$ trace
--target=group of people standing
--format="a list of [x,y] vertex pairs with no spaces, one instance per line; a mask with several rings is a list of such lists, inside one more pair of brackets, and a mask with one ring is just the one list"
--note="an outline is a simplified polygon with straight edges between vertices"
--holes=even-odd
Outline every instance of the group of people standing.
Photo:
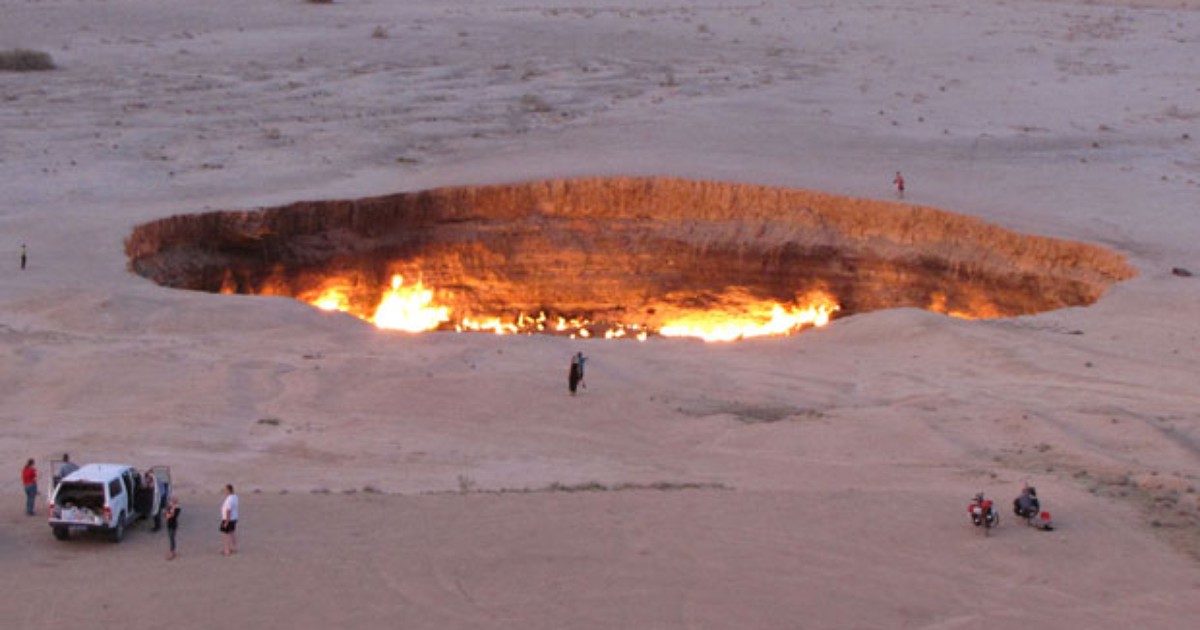
[[[229,556],[237,552],[237,545],[236,530],[238,521],[239,499],[231,483],[224,487],[225,495],[220,509],[221,519],[219,530],[222,535],[222,555]],[[180,517],[182,510],[176,495],[172,494],[169,499],[168,504],[164,512],[169,543],[168,561],[177,558],[176,536]]]
[[[238,521],[239,499],[231,483],[224,487],[225,495],[220,509],[221,519],[219,530],[222,535],[222,554],[227,557],[237,552],[237,545],[236,530]],[[179,519],[182,509],[176,496],[172,494],[164,512],[169,542],[168,561],[177,558],[176,534],[178,529]]]
[[[237,552],[237,541],[236,532],[239,514],[239,499],[235,492],[232,484],[227,484],[224,489],[225,495],[220,510],[221,519],[219,529],[222,536],[222,555],[229,556]],[[177,558],[176,538],[179,522],[179,517],[182,511],[177,497],[173,493],[164,512],[169,542],[168,561]]]
[[[225,495],[220,510],[221,519],[219,530],[222,535],[222,554],[227,557],[237,552],[237,538],[236,533],[239,515],[239,499],[232,484],[227,484],[224,489]],[[175,493],[171,493],[163,513],[165,519],[169,543],[168,561],[177,558],[177,544],[176,539],[182,507]],[[25,511],[28,516],[36,516],[36,500],[38,493],[38,472],[35,460],[30,457],[21,471],[21,478],[26,497]],[[54,482],[55,484],[80,468],[70,460],[69,454],[64,454],[61,465],[56,472]]]

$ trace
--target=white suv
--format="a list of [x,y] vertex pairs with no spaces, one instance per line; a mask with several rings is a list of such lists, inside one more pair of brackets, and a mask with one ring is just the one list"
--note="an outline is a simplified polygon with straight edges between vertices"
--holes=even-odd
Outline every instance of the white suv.
[[49,508],[49,523],[56,538],[66,540],[73,531],[104,531],[115,543],[122,540],[127,526],[140,518],[152,517],[155,531],[160,527],[163,510],[171,489],[170,469],[165,466],[155,466],[142,473],[131,466],[114,464],[87,464],[63,478],[52,491]]

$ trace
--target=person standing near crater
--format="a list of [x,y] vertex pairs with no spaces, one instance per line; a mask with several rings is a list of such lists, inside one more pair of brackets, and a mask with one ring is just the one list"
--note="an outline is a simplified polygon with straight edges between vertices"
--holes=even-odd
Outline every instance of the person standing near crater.
[[20,267],[22,271],[26,268],[27,256],[27,249],[26,245],[22,242],[20,250]]
[[903,199],[905,191],[905,181],[900,171],[897,171],[893,183],[895,184],[898,198]]
[[571,359],[568,381],[569,391],[572,396],[576,395],[578,386],[583,383],[584,373],[584,364],[586,360],[582,352],[577,352]]

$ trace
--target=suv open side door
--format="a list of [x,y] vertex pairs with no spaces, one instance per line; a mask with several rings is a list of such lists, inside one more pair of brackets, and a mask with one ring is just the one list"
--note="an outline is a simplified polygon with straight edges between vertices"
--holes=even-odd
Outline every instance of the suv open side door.
[[149,468],[148,473],[153,476],[155,483],[153,504],[150,514],[153,519],[153,529],[158,530],[162,524],[162,515],[166,508],[168,500],[173,490],[173,485],[170,466],[157,465]]

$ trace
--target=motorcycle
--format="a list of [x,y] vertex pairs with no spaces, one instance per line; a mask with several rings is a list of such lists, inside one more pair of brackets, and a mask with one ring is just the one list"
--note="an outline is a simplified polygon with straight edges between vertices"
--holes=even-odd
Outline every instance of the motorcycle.
[[999,512],[996,510],[992,501],[984,497],[983,493],[979,493],[974,498],[968,507],[968,512],[974,525],[983,529],[985,537],[989,535],[990,529],[998,526],[1000,518]]

